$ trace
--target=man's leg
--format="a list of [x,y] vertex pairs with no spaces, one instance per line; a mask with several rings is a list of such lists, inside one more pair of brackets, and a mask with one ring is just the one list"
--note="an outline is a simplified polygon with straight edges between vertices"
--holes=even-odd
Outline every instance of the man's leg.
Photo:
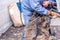
[[24,21],[25,19],[24,26],[25,24],[24,29],[24,30],[22,34],[22,40],[26,40],[26,35],[25,34],[26,30],[26,26],[29,22],[30,18],[32,15],[32,13],[27,10],[25,10],[23,11],[24,17]]
[[29,22],[30,17],[28,16],[24,16],[26,20],[25,23],[24,30],[22,34],[22,40],[26,40],[25,36],[26,38],[26,35],[25,34],[27,22],[28,24]]

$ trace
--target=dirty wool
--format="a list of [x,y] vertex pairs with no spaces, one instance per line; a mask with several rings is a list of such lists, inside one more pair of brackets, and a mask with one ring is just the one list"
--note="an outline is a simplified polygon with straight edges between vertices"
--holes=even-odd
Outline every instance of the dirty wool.
[[53,40],[52,36],[51,38],[50,26],[50,21],[51,19],[47,16],[43,16],[36,13],[35,13],[31,16],[29,24],[26,26],[26,30],[25,34],[26,36],[26,40]]

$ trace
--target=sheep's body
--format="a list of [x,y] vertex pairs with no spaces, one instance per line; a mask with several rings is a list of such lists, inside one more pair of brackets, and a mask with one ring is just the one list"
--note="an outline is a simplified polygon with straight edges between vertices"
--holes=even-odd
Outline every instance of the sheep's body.
[[[41,17],[37,15],[39,14],[33,14],[33,15],[30,19],[30,23],[26,26],[26,30],[25,34],[26,36],[26,40],[52,40],[48,38],[50,37],[50,35],[49,31],[50,27],[49,28],[50,18],[46,16],[41,16]],[[36,29],[37,29],[37,30],[36,31]]]

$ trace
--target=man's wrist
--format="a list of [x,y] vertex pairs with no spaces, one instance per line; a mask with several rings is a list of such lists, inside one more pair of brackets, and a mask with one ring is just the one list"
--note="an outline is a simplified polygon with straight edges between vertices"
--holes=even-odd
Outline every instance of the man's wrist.
[[56,2],[51,2],[49,3],[53,6],[56,5]]
[[51,14],[51,12],[49,10],[48,13],[45,15],[47,16]]

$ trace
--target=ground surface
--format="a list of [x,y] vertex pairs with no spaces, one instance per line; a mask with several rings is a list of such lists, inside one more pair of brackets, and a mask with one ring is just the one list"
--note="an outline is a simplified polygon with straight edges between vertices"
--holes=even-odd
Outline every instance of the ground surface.
[[[23,29],[23,27],[20,28],[10,27],[8,31],[3,34],[0,38],[0,40],[21,40]],[[58,39],[56,40],[60,40],[60,27],[55,27],[55,28],[53,26],[52,29],[54,28],[56,30],[53,30],[56,32],[56,36],[54,36]]]
[[0,38],[0,40],[21,40],[22,33],[23,29],[23,27],[20,28],[10,27],[8,31],[3,34]]

